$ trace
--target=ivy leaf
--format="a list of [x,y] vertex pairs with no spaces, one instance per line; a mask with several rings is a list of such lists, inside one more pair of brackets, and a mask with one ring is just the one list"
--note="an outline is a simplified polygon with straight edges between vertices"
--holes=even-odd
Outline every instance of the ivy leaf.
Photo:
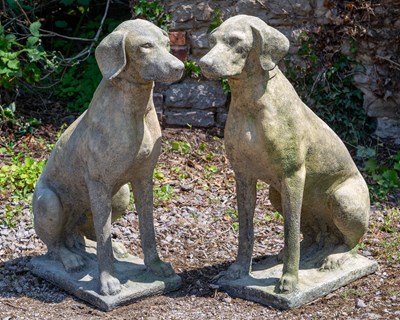
[[396,171],[394,170],[388,169],[390,170],[387,170],[381,175],[394,186],[400,185],[399,184],[399,179]]
[[33,22],[30,26],[29,29],[32,35],[38,37],[40,36],[39,29],[41,27],[41,23],[39,21],[35,21],[37,22]]
[[7,66],[11,69],[18,70],[20,65],[20,64],[19,60],[15,59],[16,60],[10,60],[7,62]]
[[28,48],[32,48],[37,44],[40,39],[39,38],[35,36],[32,36],[28,38],[27,41],[27,46]]
[[135,9],[135,16],[138,16],[142,14],[143,12],[142,8],[138,7],[136,8]]
[[19,7],[18,6],[17,1],[13,0],[7,0],[7,3],[11,9],[15,9]]
[[45,55],[44,53],[35,48],[33,49],[27,49],[26,51],[31,62],[37,61],[44,57]]
[[376,154],[376,150],[372,148],[362,146],[358,146],[357,149],[357,157],[362,158],[371,158],[375,156]]
[[372,158],[365,162],[364,168],[367,172],[371,174],[376,172],[378,166],[377,163],[376,159],[374,159]]

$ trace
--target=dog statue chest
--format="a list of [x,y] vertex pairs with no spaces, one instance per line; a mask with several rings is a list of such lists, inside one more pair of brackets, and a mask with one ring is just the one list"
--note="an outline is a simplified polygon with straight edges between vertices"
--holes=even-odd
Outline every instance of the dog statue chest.
[[161,136],[161,134],[157,128],[151,127],[149,127],[145,125],[144,127],[142,139],[136,158],[136,161],[139,162],[149,159],[154,153],[158,156],[160,148],[160,143],[159,143]]
[[268,162],[269,155],[266,144],[264,143],[265,139],[259,116],[253,115],[250,113],[232,113],[229,114],[225,129],[225,142],[227,155],[233,166],[251,166],[256,171],[260,170],[265,171]]

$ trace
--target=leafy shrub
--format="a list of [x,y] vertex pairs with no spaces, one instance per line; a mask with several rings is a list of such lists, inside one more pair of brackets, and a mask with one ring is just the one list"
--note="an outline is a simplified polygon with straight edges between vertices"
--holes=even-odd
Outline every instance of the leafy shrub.
[[211,22],[208,28],[207,33],[210,33],[215,29],[222,24],[223,20],[222,19],[222,15],[221,10],[217,9],[216,9],[213,14],[211,21]]
[[189,77],[198,78],[201,76],[201,70],[199,66],[195,61],[189,59],[185,61],[184,60],[184,65],[186,73]]
[[[29,156],[23,156],[22,162],[20,160],[21,154],[12,155],[11,163],[8,165],[3,165],[0,169],[0,191],[8,193],[11,193],[11,197],[15,199],[23,199],[33,192],[37,181],[44,167],[46,162],[45,160],[37,161]],[[0,152],[7,152],[6,148],[2,148]]]
[[364,164],[363,171],[369,175],[369,186],[372,198],[379,200],[386,200],[389,193],[395,189],[400,188],[400,150],[394,155],[391,158],[387,159],[383,162],[377,160],[374,153],[374,149],[369,148],[369,153],[370,157]]
[[135,1],[136,3],[132,8],[134,18],[140,18],[145,19],[153,23],[158,26],[162,29],[167,31],[171,20],[171,14],[164,11],[164,6],[158,1],[154,1],[141,0]]
[[101,80],[102,76],[94,56],[90,56],[83,65],[75,65],[67,69],[60,84],[57,89],[56,93],[59,97],[63,97],[68,99],[67,107],[70,112],[82,112],[87,109],[91,101],[93,94]]
[[0,87],[7,89],[13,89],[19,84],[25,82],[29,84],[33,84],[39,82],[42,78],[43,70],[52,71],[56,66],[54,62],[56,58],[53,54],[46,52],[41,45],[41,36],[39,30],[41,23],[37,21],[30,24],[29,29],[30,35],[27,37],[22,36],[19,38],[13,33],[8,33],[0,23]]
[[[304,32],[299,35],[300,47],[298,53],[300,60],[295,62],[289,57],[285,59],[286,67],[286,75],[292,83],[304,101],[326,122],[337,132],[340,137],[346,141],[353,143],[357,143],[373,130],[373,125],[363,108],[363,93],[355,85],[353,79],[353,73],[359,71],[363,68],[360,63],[350,56],[345,55],[339,52],[327,57],[323,56],[323,51],[320,47],[323,36],[323,32],[317,35]],[[355,44],[353,43],[352,54],[356,52]]]

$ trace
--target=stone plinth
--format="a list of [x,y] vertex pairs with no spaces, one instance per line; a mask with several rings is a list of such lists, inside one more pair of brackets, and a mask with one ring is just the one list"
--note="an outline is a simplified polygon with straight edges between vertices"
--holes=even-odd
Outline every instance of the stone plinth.
[[121,305],[127,304],[139,299],[168,292],[178,289],[181,284],[181,280],[179,276],[175,275],[168,278],[162,278],[147,271],[145,266],[142,260],[131,255],[124,258],[119,258],[114,260],[115,275],[122,285],[122,289],[119,294],[112,296],[103,296],[98,293],[98,269],[96,251],[93,247],[87,247],[84,255],[87,265],[85,269],[77,272],[66,272],[63,265],[58,261],[50,259],[49,255],[44,255],[32,258],[31,264],[33,273],[50,282],[81,299],[91,304],[104,311],[109,311]]
[[276,293],[275,288],[279,281],[282,275],[282,264],[277,261],[277,256],[270,256],[263,260],[253,265],[253,270],[250,276],[236,280],[227,280],[223,277],[219,279],[218,284],[223,291],[225,291],[232,296],[253,301],[272,307],[280,309],[290,309],[298,307],[324,296],[333,291],[358,279],[374,272],[378,269],[378,263],[360,255],[354,255],[342,265],[340,269],[329,271],[321,271],[315,267],[315,261],[301,261],[300,264],[298,289],[290,294],[280,294]]

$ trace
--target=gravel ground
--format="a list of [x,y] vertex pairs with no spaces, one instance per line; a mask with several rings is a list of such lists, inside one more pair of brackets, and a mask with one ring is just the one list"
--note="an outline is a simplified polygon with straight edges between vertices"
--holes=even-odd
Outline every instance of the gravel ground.
[[[219,272],[225,270],[235,258],[237,246],[237,219],[235,198],[234,175],[224,155],[223,140],[214,136],[219,132],[208,132],[197,130],[168,129],[163,131],[164,137],[163,150],[155,176],[155,224],[159,251],[164,260],[171,262],[175,270],[184,279],[181,290],[165,295],[148,298],[106,313],[92,307],[32,274],[29,268],[30,257],[46,252],[45,245],[35,236],[29,202],[11,203],[5,198],[0,204],[0,217],[6,206],[26,206],[16,218],[17,222],[14,229],[0,224],[0,319],[52,319],[56,318],[85,319],[250,319],[262,317],[266,319],[400,319],[400,279],[399,275],[400,211],[396,204],[375,204],[371,211],[371,228],[360,246],[360,253],[377,260],[380,266],[379,272],[359,280],[309,304],[295,310],[281,311],[240,299],[235,299],[216,289],[212,282]],[[258,187],[258,199],[255,217],[255,257],[277,253],[283,247],[283,232],[282,219],[275,213],[268,200],[268,186],[260,183]],[[113,225],[113,237],[124,244],[135,255],[142,256],[138,231],[138,219],[135,210],[129,212]],[[31,139],[29,144],[37,158],[46,156],[38,141]]]

